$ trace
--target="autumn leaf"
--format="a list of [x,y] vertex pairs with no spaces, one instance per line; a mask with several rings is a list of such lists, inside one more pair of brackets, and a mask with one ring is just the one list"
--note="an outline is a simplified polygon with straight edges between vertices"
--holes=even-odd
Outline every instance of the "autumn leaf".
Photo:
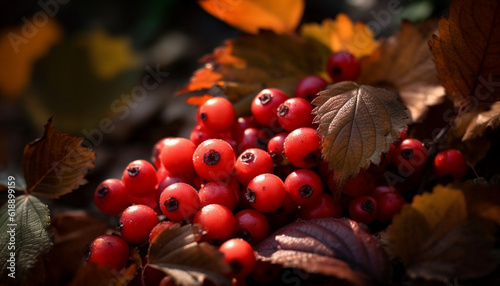
[[500,36],[500,2],[487,0],[462,0],[451,2],[448,19],[443,18],[439,21],[438,34],[433,36],[430,45],[437,69],[439,80],[457,107],[473,99],[483,102],[494,102],[500,100],[500,86],[498,82],[500,78]]
[[[39,257],[48,251],[52,245],[49,229],[50,216],[48,207],[34,196],[28,195],[19,195],[13,203],[8,202],[1,207],[0,212],[0,256],[1,262],[0,277],[5,278],[8,273],[15,272],[15,277],[17,282],[21,282],[24,277],[33,268]],[[13,265],[7,260],[11,259],[12,252],[15,254],[14,271],[8,269]],[[14,208],[11,208],[9,204],[13,204]]]
[[47,53],[50,48],[55,43],[60,40],[62,33],[61,28],[57,22],[53,19],[49,19],[46,24],[37,27],[33,27],[30,33],[24,32],[24,30],[29,30],[25,24],[0,31],[0,64],[0,93],[12,98],[20,95],[25,89],[30,81],[34,62],[42,56]]
[[387,242],[389,253],[400,258],[406,266],[407,274],[413,278],[422,278],[440,280],[453,278],[466,279],[480,277],[490,272],[496,267],[490,253],[494,242],[492,236],[494,229],[492,223],[476,218],[468,218],[466,201],[464,195],[459,189],[437,186],[433,192],[415,196],[411,205],[403,208],[400,214],[394,217],[384,236]]
[[428,107],[438,104],[443,101],[445,94],[444,89],[438,81],[436,68],[432,59],[432,55],[428,47],[428,41],[437,29],[437,22],[431,20],[416,26],[406,20],[402,22],[401,30],[396,34],[386,39],[381,39],[378,46],[369,56],[365,57],[360,60],[361,68],[361,74],[357,83],[368,85],[389,88],[396,91],[404,104],[409,110],[411,115],[412,121],[417,122],[422,120],[427,113]]
[[349,282],[355,285],[365,285],[376,281],[381,282],[386,278],[387,270],[387,261],[384,251],[380,246],[376,237],[370,234],[364,226],[346,218],[339,219],[327,218],[299,221],[283,227],[255,247],[259,260],[268,261],[274,264],[279,264],[286,268],[298,268],[310,273],[332,276]]
[[[353,82],[341,82],[330,86],[319,94],[313,102],[316,106],[313,111],[316,116],[314,121],[319,123],[318,132],[323,138],[322,155],[329,163],[330,169],[334,170],[336,180],[340,185],[350,176],[357,174],[359,170],[367,168],[371,163],[378,164],[382,153],[388,151],[390,144],[399,138],[400,131],[407,126],[405,121],[408,117],[404,107],[397,99],[393,93],[384,89],[367,86],[360,86]],[[335,193],[340,196],[340,190]]]
[[495,222],[500,226],[500,186],[482,184],[478,183],[466,182],[466,183],[455,186],[453,187],[459,188],[463,192],[467,202],[467,209],[469,216],[478,217],[491,220]]
[[52,117],[45,126],[45,131],[42,137],[26,145],[23,158],[23,167],[24,175],[27,185],[27,192],[36,194],[42,197],[53,198],[57,198],[62,195],[70,192],[86,182],[84,178],[88,171],[94,167],[95,154],[92,150],[82,146],[83,139],[69,136],[65,134],[57,132],[52,124]]
[[148,252],[148,264],[152,267],[162,271],[173,278],[176,284],[182,286],[203,285],[205,279],[211,280],[216,285],[231,285],[231,281],[224,275],[229,272],[229,265],[222,260],[223,254],[217,250],[214,246],[204,242],[199,242],[201,235],[201,230],[199,225],[188,225],[182,226],[176,225],[161,232],[153,241],[150,245]]
[[500,102],[496,102],[484,108],[479,108],[472,112],[476,115],[472,119],[468,125],[462,138],[463,141],[467,141],[479,137],[484,136],[488,132],[493,132],[497,130],[500,126]]
[[106,267],[101,267],[95,263],[84,263],[76,272],[70,284],[67,285],[74,286],[85,286],[89,285],[98,286],[120,286],[131,285],[131,283],[137,275],[138,267],[135,263],[123,269],[119,272],[115,272],[117,271]]
[[227,40],[224,46],[216,49],[213,54],[206,56],[200,60],[206,65],[195,72],[188,85],[179,92],[180,94],[202,90],[208,91],[212,86],[217,86],[223,89],[232,102],[248,100],[247,109],[249,110],[251,99],[264,88],[271,87],[282,89],[288,96],[292,96],[297,82],[304,76],[323,72],[324,68],[321,64],[321,59],[317,52],[316,47],[300,38],[295,36],[285,35],[279,35],[269,32],[262,32],[257,35],[251,35],[245,34],[234,40]]
[[232,26],[246,32],[256,34],[262,29],[273,31],[278,34],[294,32],[302,17],[304,6],[304,0],[280,0],[276,1],[254,0],[199,0],[198,3],[203,9],[214,16]]
[[[301,26],[300,35],[307,40],[328,48],[328,50],[322,50],[327,52],[326,57],[328,57],[331,53],[343,50],[349,52],[358,58],[369,55],[377,47],[377,43],[371,30],[364,24],[360,22],[353,23],[347,15],[341,13],[337,15],[336,20],[330,19],[325,19],[321,24],[313,23],[306,23]],[[322,66],[326,68],[326,64]],[[324,62],[326,63],[326,58]]]

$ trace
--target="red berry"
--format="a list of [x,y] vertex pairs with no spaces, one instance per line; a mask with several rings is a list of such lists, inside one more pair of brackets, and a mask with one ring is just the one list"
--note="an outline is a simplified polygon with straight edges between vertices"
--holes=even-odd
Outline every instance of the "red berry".
[[378,208],[376,200],[372,197],[368,196],[361,196],[352,200],[349,205],[349,214],[352,219],[358,222],[367,224],[373,222],[377,218],[378,212]]
[[218,134],[215,132],[210,130],[204,126],[198,125],[196,125],[192,130],[190,134],[190,140],[197,146],[204,141],[209,139],[213,139],[218,137]]
[[235,120],[235,111],[233,106],[230,101],[222,97],[216,97],[208,100],[199,107],[198,114],[198,121],[202,125],[215,132],[223,132],[229,130],[233,124]]
[[356,197],[363,196],[368,194],[372,191],[375,186],[375,180],[371,174],[361,169],[357,176],[349,179],[344,186],[343,193],[351,197]]
[[233,149],[227,142],[219,139],[211,139],[203,142],[197,147],[193,155],[193,163],[197,174],[203,179],[209,181],[225,180],[231,175],[234,170],[235,156]]
[[268,236],[270,227],[267,219],[265,215],[258,211],[253,209],[245,209],[235,214],[235,227],[234,236],[244,239],[252,245],[255,245],[264,239]]
[[245,199],[251,204],[253,208],[262,212],[273,212],[279,209],[283,203],[286,195],[285,187],[283,182],[280,178],[273,174],[266,173],[257,176],[251,180],[247,186],[245,193]]
[[323,185],[320,177],[314,171],[307,169],[299,169],[289,174],[286,178],[284,183],[287,194],[288,197],[292,200],[299,206],[311,206],[316,204],[320,199],[321,195],[323,191]]
[[301,79],[298,83],[295,88],[294,95],[295,97],[304,98],[310,102],[316,97],[318,92],[325,88],[328,84],[326,80],[319,76],[315,75],[310,75]]
[[178,223],[171,221],[163,221],[159,223],[151,230],[149,237],[149,243],[153,243],[152,242],[158,235],[160,233],[164,230],[173,227],[174,225],[178,225]]
[[268,142],[267,146],[267,150],[271,157],[273,161],[274,165],[281,165],[285,158],[284,155],[284,145],[285,139],[288,135],[290,133],[286,132],[280,132],[272,137]]
[[373,198],[377,199],[378,197],[387,193],[397,193],[397,191],[395,187],[390,186],[386,186],[382,185],[383,186],[378,186],[374,188],[370,194]]
[[376,199],[378,211],[377,216],[377,220],[383,223],[387,223],[390,222],[395,214],[399,213],[402,208],[406,203],[406,202],[402,196],[393,192],[382,194],[375,198]]
[[185,174],[183,175],[188,175],[194,172],[192,157],[196,147],[194,143],[188,139],[176,137],[172,137],[165,140],[164,145],[161,151],[161,161],[163,165],[171,174],[178,175]]
[[139,244],[144,242],[148,240],[151,231],[158,223],[158,218],[156,212],[151,208],[145,205],[134,205],[127,208],[122,214],[120,218],[119,226],[122,236],[127,242],[135,244]]
[[144,160],[137,160],[132,162],[128,165],[124,171],[122,176],[122,180],[128,193],[133,196],[138,197],[142,197],[152,193],[156,190],[157,180],[157,176],[156,171],[153,165],[148,162]]
[[284,129],[288,131],[292,131],[298,128],[305,127],[312,127],[312,122],[314,118],[312,111],[313,107],[310,102],[305,99],[301,98],[290,98],[280,105],[277,110],[278,120],[280,124]]
[[322,193],[320,198],[318,202],[314,205],[307,207],[300,208],[296,217],[309,220],[310,219],[330,217],[336,218],[340,218],[342,214],[342,207],[340,203],[334,201],[333,196],[325,193]]
[[235,166],[235,172],[238,180],[242,185],[246,186],[252,179],[258,175],[265,173],[272,173],[273,169],[273,162],[271,157],[266,151],[256,148],[252,148],[248,149],[241,154],[236,161]]
[[302,168],[311,168],[315,166],[320,162],[321,158],[321,138],[317,134],[315,129],[303,127],[295,130],[289,133],[285,140],[284,145],[284,151],[285,155],[291,163],[297,167]]
[[241,277],[247,275],[252,272],[255,266],[256,260],[253,248],[249,243],[242,239],[236,238],[228,240],[221,245],[219,249],[224,255],[224,260],[230,265],[232,270],[232,274]]
[[455,149],[450,149],[439,152],[434,159],[434,170],[437,176],[442,179],[448,176],[456,180],[460,180],[466,175],[467,171],[467,164],[465,159],[461,152]]
[[401,142],[401,144],[397,146],[394,156],[393,160],[400,173],[406,177],[407,177],[423,169],[426,163],[427,159],[427,150],[423,144],[419,140],[415,139],[406,139]]
[[199,194],[200,202],[202,207],[211,204],[219,204],[224,206],[231,210],[235,208],[238,203],[237,198],[236,200],[235,192],[231,186],[223,182],[217,182],[213,181],[205,184],[199,189]]
[[117,271],[120,271],[126,264],[128,260],[129,256],[129,247],[126,241],[122,238],[118,236],[112,235],[101,235],[94,240],[90,245],[87,260],[90,263],[95,263],[101,267],[108,267]]
[[244,151],[248,149],[257,148],[265,150],[269,139],[268,133],[263,132],[263,130],[258,128],[251,127],[246,129],[245,129],[243,133],[240,137],[237,146],[238,146],[237,151],[239,155]]
[[166,141],[170,139],[168,138],[163,138],[156,143],[153,148],[152,153],[151,159],[157,169],[160,169],[162,166],[160,156],[161,150],[163,147]]
[[145,205],[151,208],[157,212],[157,213],[161,214],[161,211],[159,210],[158,201],[156,194],[157,193],[152,193],[148,195],[147,196],[141,197],[128,196],[128,201],[129,199],[130,204],[137,205]]
[[157,187],[156,196],[158,200],[162,191],[169,186],[175,183],[185,183],[193,186],[194,184],[193,180],[190,178],[186,177],[182,175],[168,175],[162,179],[158,184]]
[[160,206],[163,213],[168,219],[175,221],[189,220],[198,210],[200,207],[200,201],[199,196],[196,190],[190,185],[183,183],[175,183],[164,189],[160,196]]
[[116,215],[120,213],[129,205],[128,194],[122,181],[115,179],[107,179],[101,183],[96,189],[94,195],[94,202],[98,209],[103,213],[107,215]]
[[278,89],[272,88],[262,90],[259,94],[257,94],[252,102],[251,107],[251,111],[256,121],[265,126],[273,126],[277,125],[278,121],[276,112],[279,105],[288,99],[288,98],[284,92]]
[[231,130],[232,137],[238,142],[240,141],[242,135],[243,137],[243,132],[248,128],[255,128],[259,127],[257,122],[253,116],[244,116],[242,117],[238,117],[232,127]]
[[203,236],[203,240],[208,242],[219,243],[225,241],[231,237],[233,233],[235,225],[235,219],[233,213],[226,207],[222,205],[216,204],[209,204],[200,209],[195,215],[193,219],[193,223],[200,224],[206,232]]
[[334,82],[349,81],[355,81],[359,76],[361,72],[361,68],[359,62],[354,55],[346,51],[340,51],[333,54],[328,58],[327,63],[327,71],[330,76]]

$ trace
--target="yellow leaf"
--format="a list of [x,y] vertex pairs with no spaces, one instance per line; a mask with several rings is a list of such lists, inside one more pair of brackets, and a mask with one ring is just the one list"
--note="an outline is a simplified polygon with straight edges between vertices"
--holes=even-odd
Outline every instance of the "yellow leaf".
[[304,8],[304,0],[278,0],[274,1],[258,0],[202,0],[198,2],[203,9],[209,13],[230,25],[249,33],[257,34],[260,29],[271,30],[279,34],[293,32],[299,23],[301,19]]
[[126,37],[121,37],[109,35],[107,32],[100,29],[97,29],[87,34],[79,37],[78,44],[88,50],[90,63],[96,72],[97,76],[105,80],[113,79],[122,72],[128,70],[138,64],[138,59],[133,50],[131,44],[130,39]]
[[313,23],[305,24],[301,26],[300,34],[302,37],[322,45],[328,47],[331,53],[343,50],[351,53],[358,58],[371,54],[373,50],[377,47],[377,42],[374,38],[372,31],[364,24],[360,22],[353,23],[346,14],[338,14],[335,20],[329,19],[325,19],[321,24]]
[[34,62],[48,52],[49,48],[61,38],[62,32],[58,23],[54,19],[49,19],[45,25],[36,26],[28,21],[22,25],[1,31],[0,32],[0,93],[12,98],[18,96],[24,91],[30,80]]

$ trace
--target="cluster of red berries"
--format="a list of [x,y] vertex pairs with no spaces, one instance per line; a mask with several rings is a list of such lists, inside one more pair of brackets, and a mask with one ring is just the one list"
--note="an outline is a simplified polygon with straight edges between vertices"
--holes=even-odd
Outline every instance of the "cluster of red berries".
[[[328,170],[328,164],[321,159],[321,138],[316,132],[316,126],[313,120],[311,100],[328,84],[323,78],[311,74],[297,84],[294,97],[289,98],[280,89],[268,88],[257,94],[251,104],[251,115],[237,118],[232,104],[223,97],[211,98],[198,107],[197,124],[192,130],[190,139],[169,137],[159,141],[153,148],[152,164],[144,160],[133,161],[125,169],[121,179],[107,179],[96,188],[94,199],[96,206],[106,215],[120,215],[119,226],[120,236],[105,235],[97,238],[91,246],[89,260],[119,270],[126,264],[128,257],[128,244],[137,245],[153,241],[157,234],[175,224],[192,223],[200,224],[205,231],[202,240],[217,245],[233,269],[233,275],[240,277],[251,273],[256,262],[252,247],[267,237],[272,230],[296,219],[348,216],[359,222],[370,223],[376,220],[387,224],[406,202],[397,187],[381,184],[388,166],[392,165],[407,178],[419,173],[427,162],[427,150],[419,140],[404,138],[406,133],[402,132],[401,143],[391,146],[391,150],[383,156],[381,164],[373,166],[347,181],[340,202],[335,202],[331,193],[335,191],[336,185],[333,172]],[[332,55],[328,62],[328,71],[334,82],[357,79],[360,71],[357,59],[345,51]],[[460,177],[466,173],[455,164],[457,154],[450,150],[436,162],[437,174]]]

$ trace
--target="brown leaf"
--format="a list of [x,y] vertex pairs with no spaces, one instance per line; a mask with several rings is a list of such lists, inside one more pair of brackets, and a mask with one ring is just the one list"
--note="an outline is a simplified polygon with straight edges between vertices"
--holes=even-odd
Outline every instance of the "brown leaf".
[[138,268],[136,264],[133,264],[123,269],[119,272],[106,267],[100,267],[94,263],[85,263],[75,274],[70,286],[85,286],[89,285],[96,286],[122,286],[129,285],[136,275]]
[[478,217],[494,221],[500,226],[500,186],[494,186],[482,184],[468,182],[456,187],[459,188],[463,191],[467,202],[467,207],[469,215],[470,216]]
[[479,137],[483,136],[487,130],[491,132],[497,130],[500,126],[500,102],[495,102],[486,109],[478,109],[476,114],[468,125],[462,140],[465,141]]
[[494,241],[491,236],[494,230],[491,223],[484,220],[472,218],[468,220],[466,199],[459,189],[437,186],[433,192],[415,196],[411,205],[404,207],[400,214],[396,216],[384,235],[388,245],[388,249],[391,254],[399,257],[405,265],[409,276],[413,278],[423,278],[440,280],[454,278],[465,279],[484,276],[496,267],[490,254]]
[[176,225],[161,232],[150,245],[148,253],[148,262],[150,266],[164,272],[173,278],[176,284],[184,286],[202,285],[205,279],[211,280],[216,285],[230,285],[232,281],[224,274],[229,273],[229,265],[222,260],[223,254],[217,250],[214,246],[204,242],[199,243],[201,236],[201,230],[199,225],[187,225],[180,227],[180,225]]
[[360,59],[362,73],[357,83],[382,87],[389,87],[396,90],[405,106],[410,110],[412,121],[420,121],[426,115],[429,106],[437,105],[442,101],[445,94],[444,89],[439,82],[437,76],[436,68],[432,60],[432,55],[428,47],[428,42],[433,33],[437,30],[437,21],[428,21],[421,24],[418,27],[407,21],[403,21],[400,31],[389,38],[380,40],[379,46],[375,49],[371,55]]
[[62,195],[70,192],[86,182],[84,178],[88,171],[94,167],[95,153],[91,150],[85,147],[81,146],[83,139],[56,132],[51,118],[45,126],[45,131],[42,137],[25,146],[23,160],[23,170],[26,181],[28,193],[33,193],[42,197],[57,198]]
[[[330,168],[335,171],[336,180],[340,185],[350,176],[357,174],[360,170],[368,167],[371,163],[378,164],[382,153],[389,151],[389,145],[399,138],[400,131],[407,126],[405,121],[408,117],[404,107],[397,99],[393,93],[384,89],[367,86],[360,86],[353,82],[340,82],[319,93],[318,97],[312,103],[317,106],[313,111],[316,116],[314,120],[319,124],[318,132],[323,138],[323,156],[329,163]],[[340,191],[335,193],[340,196]]]
[[326,218],[304,221],[299,221],[288,225],[280,229],[255,247],[259,260],[268,261],[274,264],[280,264],[284,267],[298,268],[311,273],[333,276],[345,280],[355,285],[366,285],[376,281],[382,282],[387,274],[387,258],[377,239],[366,230],[363,226],[346,218],[338,219]]
[[245,34],[234,40],[227,40],[224,46],[218,48],[211,54],[200,59],[206,65],[195,72],[188,85],[179,92],[180,94],[202,90],[208,90],[213,86],[218,86],[224,90],[233,103],[246,97],[252,99],[258,92],[267,87],[281,88],[288,96],[292,96],[297,82],[304,76],[323,72],[324,67],[321,63],[321,58],[315,46],[298,37],[289,35],[277,35],[270,32],[262,32],[256,35]]
[[454,102],[456,107],[472,99],[482,102],[494,102],[500,100],[500,90],[499,86],[500,72],[500,30],[500,1],[482,0],[462,0],[453,2],[450,7],[448,19],[443,18],[439,22],[439,36],[434,35],[429,44],[436,64],[439,79]]
[[230,25],[249,33],[257,34],[260,29],[264,29],[273,31],[278,34],[285,33],[292,33],[300,22],[304,8],[304,0],[278,0],[274,1],[258,0],[245,1],[223,0],[200,0],[198,2],[203,9],[209,13]]

